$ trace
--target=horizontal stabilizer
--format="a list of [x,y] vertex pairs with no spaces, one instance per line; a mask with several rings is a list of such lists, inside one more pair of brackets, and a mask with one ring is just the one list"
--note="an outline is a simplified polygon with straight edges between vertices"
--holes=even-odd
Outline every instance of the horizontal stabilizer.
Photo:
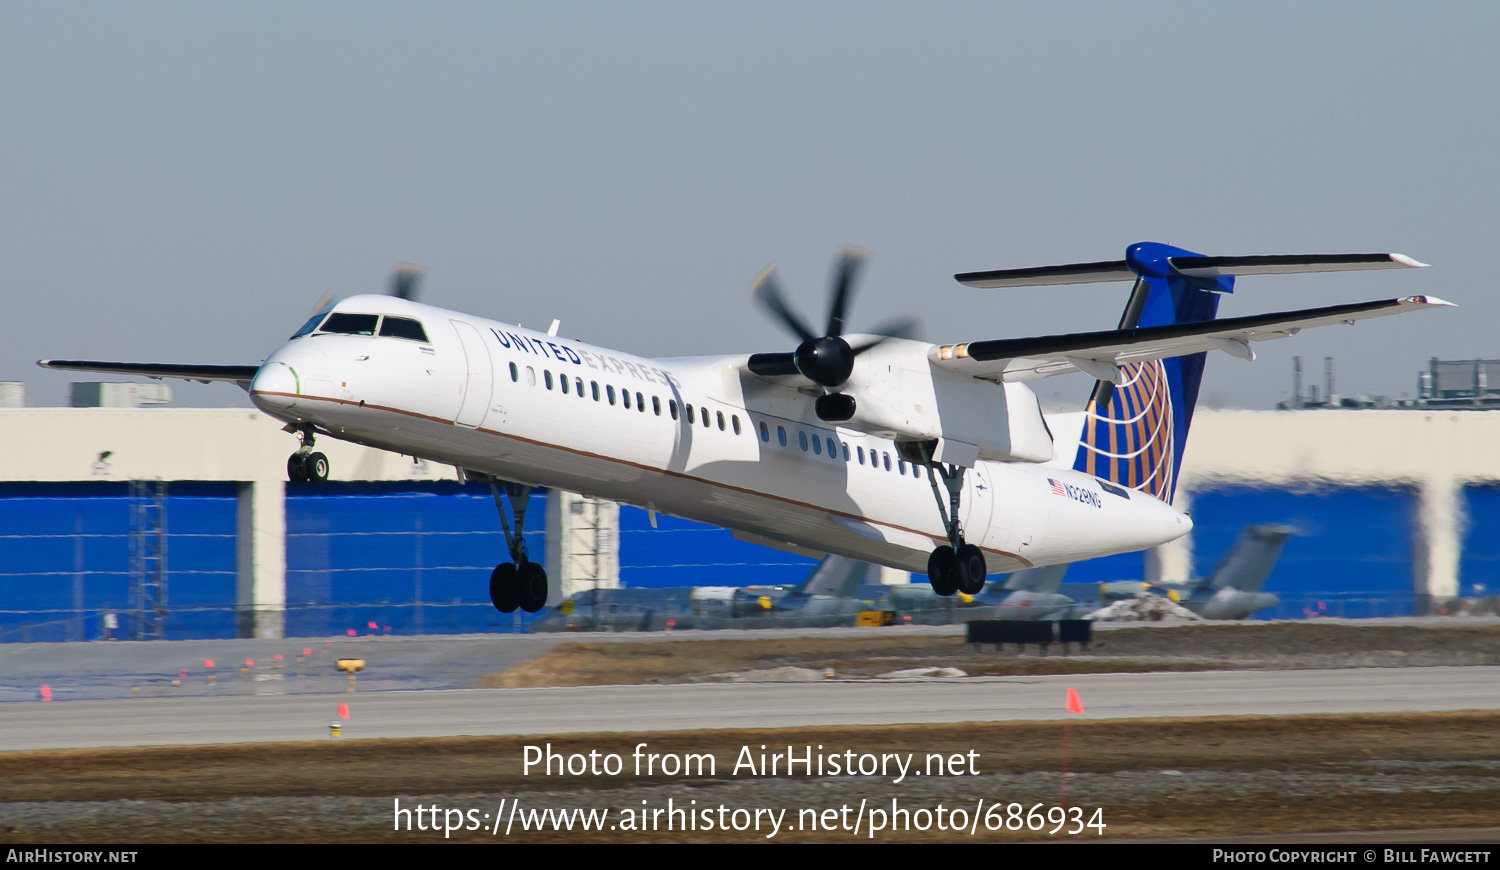
[[135,363],[81,360],[39,360],[37,364],[42,367],[57,370],[80,371],[148,377],[157,379],[170,378],[203,382],[220,381],[248,384],[259,370],[258,366],[166,364],[156,363]]
[[1040,267],[961,273],[954,275],[959,282],[972,287],[988,289],[998,288],[1089,283],[1123,280],[1132,280],[1136,277],[1125,260],[1117,260],[1089,263],[1082,263]]
[[1247,350],[1251,342],[1287,337],[1304,329],[1452,305],[1429,295],[1402,298],[1215,320],[1073,334],[984,341],[934,348],[933,363],[944,367],[991,379],[1021,380],[1081,370],[1075,361],[1087,360],[1093,365],[1112,365],[1181,356],[1230,346]]
[[1375,253],[1371,254],[1287,255],[1229,257],[1198,256],[1194,257],[1172,257],[1168,260],[1174,270],[1180,274],[1197,277],[1217,277],[1223,275],[1265,275],[1403,268],[1424,268],[1428,265],[1398,253]]
[[1161,269],[1161,260],[1137,260],[1134,270],[1130,260],[1069,264],[1042,267],[959,273],[954,278],[967,286],[985,289],[1089,283],[1132,280],[1143,274],[1155,277],[1167,277],[1172,274],[1194,277],[1207,277],[1325,272],[1401,268],[1421,268],[1427,265],[1400,253],[1373,253],[1369,254],[1330,254],[1221,257],[1199,256],[1172,256],[1164,258],[1168,269]]

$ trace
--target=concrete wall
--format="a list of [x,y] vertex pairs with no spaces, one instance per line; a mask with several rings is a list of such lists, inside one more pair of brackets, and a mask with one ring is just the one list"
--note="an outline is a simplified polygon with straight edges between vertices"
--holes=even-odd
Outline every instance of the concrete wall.
[[[1464,486],[1500,480],[1500,411],[1333,410],[1276,412],[1242,411],[1200,411],[1195,415],[1181,471],[1179,491],[1191,511],[1192,492],[1222,486],[1244,485],[1299,489],[1321,485],[1415,487],[1419,498],[1415,535],[1414,591],[1438,601],[1459,595],[1461,543],[1465,523],[1460,500]],[[1159,579],[1188,576],[1192,538],[1165,547],[1154,559]]]

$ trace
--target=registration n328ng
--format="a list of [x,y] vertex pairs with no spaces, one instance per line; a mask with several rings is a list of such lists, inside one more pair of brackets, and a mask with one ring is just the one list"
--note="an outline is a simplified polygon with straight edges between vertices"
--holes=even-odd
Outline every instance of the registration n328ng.
[[[511,556],[491,573],[490,598],[502,612],[541,610],[548,594],[545,572],[529,558],[522,537],[529,491],[538,486],[584,493],[730,528],[744,539],[807,554],[830,553],[927,574],[937,594],[979,593],[988,574],[1139,550],[1177,539],[1193,525],[1171,502],[1208,351],[1254,359],[1253,343],[1293,335],[1303,329],[1446,306],[1439,298],[1421,296],[1218,319],[1218,300],[1234,290],[1234,276],[1423,266],[1400,254],[1211,257],[1157,243],[1139,243],[1120,260],[956,274],[968,287],[995,288],[1108,281],[1133,282],[1116,330],[940,344],[913,340],[909,323],[896,322],[868,334],[845,332],[845,316],[865,254],[846,248],[836,262],[826,325],[814,329],[786,301],[769,266],[752,284],[753,297],[798,339],[792,351],[651,360],[414,301],[418,272],[398,267],[389,294],[353,296],[321,310],[258,367],[42,360],[50,368],[237,383],[301,440],[286,464],[292,484],[325,482],[330,469],[315,440],[331,437],[456,466],[462,475],[490,483]],[[1098,381],[1072,431],[1051,429],[1027,381],[1080,371]]]

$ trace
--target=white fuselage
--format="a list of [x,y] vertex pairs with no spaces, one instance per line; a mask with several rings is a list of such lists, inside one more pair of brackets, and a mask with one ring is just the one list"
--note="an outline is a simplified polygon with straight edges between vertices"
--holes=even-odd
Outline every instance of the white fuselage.
[[[925,571],[929,553],[947,539],[927,470],[899,460],[894,440],[824,423],[813,414],[813,396],[744,373],[745,356],[652,360],[383,295],[344,299],[336,311],[411,317],[422,323],[428,342],[374,335],[312,334],[290,340],[267,359],[252,383],[251,398],[261,410],[284,421],[314,424],[336,437],[521,483],[579,492],[729,528],[748,540],[803,552],[828,552],[916,572]],[[1149,548],[1176,538],[1192,528],[1188,517],[1144,493],[1110,494],[1094,478],[1057,463],[980,461],[965,476],[960,517],[968,541],[982,547],[991,573]]]

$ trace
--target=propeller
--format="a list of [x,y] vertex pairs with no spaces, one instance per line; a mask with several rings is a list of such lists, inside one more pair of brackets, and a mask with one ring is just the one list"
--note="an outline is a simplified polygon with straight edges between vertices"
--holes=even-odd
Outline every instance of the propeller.
[[753,373],[765,376],[780,376],[800,374],[831,392],[849,381],[857,356],[893,338],[912,338],[917,330],[915,320],[902,318],[883,324],[873,336],[853,344],[843,337],[847,312],[860,268],[869,256],[868,252],[846,245],[840,252],[831,287],[831,297],[827,325],[821,335],[814,331],[788,304],[774,275],[774,266],[768,266],[757,277],[751,287],[752,297],[801,341],[792,353],[762,353],[750,355],[748,366]]
[[[393,269],[385,295],[395,296],[402,299],[414,301],[417,297],[421,277],[427,273],[424,268],[410,263],[398,263]],[[336,301],[333,292],[326,292],[315,305],[308,316],[312,316],[325,311]]]
[[399,263],[394,269],[391,276],[387,294],[406,300],[415,301],[421,278],[427,272],[422,267],[408,263]]

